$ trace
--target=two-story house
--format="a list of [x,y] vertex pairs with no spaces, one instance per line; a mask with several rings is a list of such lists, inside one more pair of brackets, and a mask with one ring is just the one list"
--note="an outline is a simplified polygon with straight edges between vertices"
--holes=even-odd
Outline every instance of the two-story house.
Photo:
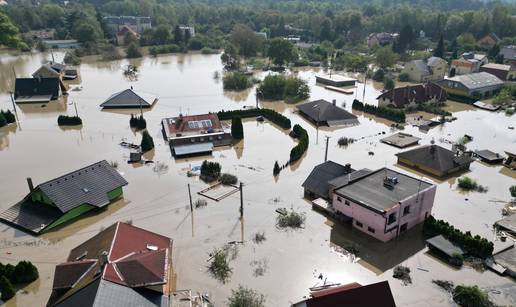
[[387,168],[383,168],[354,180],[334,191],[333,200],[331,205],[336,212],[352,219],[353,227],[380,240],[385,242],[397,237],[404,232],[425,220],[431,213],[436,191],[436,185]]
[[463,53],[460,58],[452,61],[450,68],[450,75],[453,75],[453,71],[455,75],[471,74],[472,73],[479,72],[481,66],[488,63],[488,59],[486,55],[482,54],[476,54],[471,52]]
[[431,57],[427,59],[414,60],[407,62],[402,72],[408,75],[410,81],[415,82],[421,82],[436,81],[444,79],[445,75],[448,70],[448,65],[446,61],[441,58],[437,57]]

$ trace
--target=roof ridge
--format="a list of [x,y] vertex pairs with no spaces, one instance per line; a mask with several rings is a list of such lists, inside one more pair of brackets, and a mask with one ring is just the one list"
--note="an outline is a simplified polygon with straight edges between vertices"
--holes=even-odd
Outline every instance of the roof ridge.
[[100,161],[99,161],[86,166],[76,170],[60,176],[55,178],[41,183],[37,185],[37,187],[47,184],[73,174],[84,170],[97,164],[104,164],[105,161],[105,164],[109,165],[109,164],[105,159]]

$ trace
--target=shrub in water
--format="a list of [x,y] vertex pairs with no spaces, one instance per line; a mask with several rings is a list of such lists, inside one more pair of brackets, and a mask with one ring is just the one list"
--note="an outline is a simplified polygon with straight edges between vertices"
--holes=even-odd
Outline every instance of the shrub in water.
[[228,173],[225,173],[221,175],[220,180],[222,184],[227,185],[233,185],[237,183],[238,182],[238,178],[237,177],[233,175]]
[[145,130],[142,134],[141,149],[144,152],[146,152],[154,148],[153,138],[151,137],[149,133]]
[[60,115],[58,118],[58,125],[61,126],[66,126],[81,125],[82,123],[82,121],[80,117],[76,116],[70,116]]

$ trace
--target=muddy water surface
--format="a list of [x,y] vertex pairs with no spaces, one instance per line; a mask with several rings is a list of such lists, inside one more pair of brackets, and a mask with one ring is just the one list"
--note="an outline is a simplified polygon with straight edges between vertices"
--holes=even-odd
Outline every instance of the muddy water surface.
[[[160,120],[165,117],[239,108],[255,105],[254,89],[237,93],[222,91],[221,79],[214,79],[214,72],[223,70],[218,55],[174,55],[109,62],[87,61],[80,66],[81,80],[80,91],[70,91],[69,95],[46,105],[25,105],[18,108],[19,124],[0,129],[0,162],[3,176],[0,176],[0,209],[4,210],[22,198],[29,191],[24,178],[29,177],[37,184],[102,159],[118,162],[120,171],[130,184],[124,190],[124,198],[98,214],[88,216],[64,227],[36,238],[0,224],[0,260],[8,263],[28,258],[38,266],[41,278],[8,302],[6,306],[44,306],[51,290],[54,266],[66,259],[69,250],[116,221],[132,221],[135,225],[172,237],[174,241],[173,256],[178,288],[210,293],[217,306],[222,306],[233,288],[242,283],[266,295],[268,306],[286,306],[308,294],[308,288],[317,284],[320,272],[330,282],[366,284],[388,279],[398,306],[450,306],[451,298],[432,284],[431,279],[448,279],[457,283],[476,284],[490,291],[490,297],[499,304],[516,305],[516,289],[513,281],[490,272],[479,272],[467,267],[455,270],[428,254],[419,231],[411,231],[397,241],[384,244],[326,218],[311,209],[309,202],[303,199],[302,183],[313,167],[324,160],[324,137],[330,136],[329,158],[340,163],[351,163],[354,168],[393,167],[416,176],[426,176],[397,166],[394,154],[400,151],[377,141],[391,132],[388,122],[358,113],[360,125],[342,129],[316,128],[298,115],[294,106],[278,102],[260,102],[261,106],[275,109],[307,129],[310,137],[310,149],[300,161],[284,170],[276,180],[272,175],[273,162],[285,163],[295,141],[283,130],[269,123],[258,123],[253,120],[244,120],[245,139],[234,146],[217,149],[212,156],[175,160],[161,135]],[[489,188],[489,192],[465,194],[457,190],[455,178],[435,182],[439,185],[433,214],[465,230],[494,239],[491,225],[501,217],[501,208],[509,198],[508,187],[516,181],[514,171],[474,162],[468,175]],[[516,133],[506,127],[516,124],[516,118],[474,109],[451,103],[449,107],[458,120],[430,130],[427,134],[408,126],[405,132],[421,137],[424,145],[433,141],[449,148],[447,141],[454,141],[466,133],[475,137],[468,148],[516,151]],[[139,91],[159,95],[159,102],[150,110],[145,110],[148,127],[157,147],[144,156],[161,165],[127,165],[129,151],[117,145],[122,140],[139,143],[141,134],[130,130],[128,123],[130,111],[103,111],[97,106],[112,94],[132,86]],[[219,202],[208,200],[208,206],[189,212],[187,184],[191,184],[194,200],[200,197],[196,193],[208,186],[195,178],[186,175],[190,167],[200,165],[205,158],[220,162],[224,171],[236,174],[244,184],[244,219],[240,221],[238,192]],[[18,76],[29,75],[50,55],[34,54],[18,56],[1,55],[0,60],[0,109],[12,108],[8,93],[13,87],[13,68]],[[233,273],[227,284],[221,284],[207,273],[209,253],[228,242],[242,240],[236,259],[231,262]],[[315,70],[302,70],[297,74],[310,82],[312,99],[337,100],[337,104],[351,111],[351,103],[355,96],[328,91],[315,84]],[[296,231],[280,231],[275,227],[276,208],[293,208],[306,214],[306,228]],[[84,126],[64,129],[57,126],[56,119],[59,114],[75,114],[74,101]],[[392,267],[401,263],[411,268],[413,284],[406,286],[392,277]],[[136,81],[123,77],[123,67],[129,63],[138,66],[140,73]],[[367,83],[364,100],[374,103],[381,87]],[[358,142],[341,149],[336,142],[341,136],[354,137]],[[253,233],[264,231],[267,240],[258,245],[252,241]],[[358,259],[345,251],[352,245],[360,250]],[[354,92],[361,99],[365,85],[359,82]]]

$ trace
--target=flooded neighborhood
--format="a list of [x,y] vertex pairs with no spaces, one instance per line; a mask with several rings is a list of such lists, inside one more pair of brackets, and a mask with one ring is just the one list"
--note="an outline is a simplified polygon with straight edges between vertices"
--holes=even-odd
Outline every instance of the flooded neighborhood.
[[96,307],[276,307],[516,306],[516,17],[515,2],[445,0],[441,2],[379,1],[220,0],[24,1],[0,1],[0,269],[0,304],[5,306]]
[[[388,121],[353,111],[358,117],[359,125],[343,128],[319,128],[299,115],[294,105],[281,102],[258,101],[258,107],[274,109],[307,129],[310,139],[309,150],[299,161],[287,167],[276,178],[271,174],[274,162],[288,160],[288,152],[295,144],[286,131],[275,124],[248,119],[244,120],[245,139],[233,145],[216,148],[210,156],[175,159],[161,132],[161,119],[172,116],[196,114],[254,107],[257,102],[253,89],[234,95],[223,90],[220,80],[213,78],[215,72],[223,72],[219,55],[186,54],[142,58],[135,61],[87,62],[80,66],[80,84],[72,85],[68,95],[47,104],[17,105],[18,123],[1,129],[2,183],[0,187],[3,196],[2,210],[7,209],[29,191],[25,180],[28,176],[37,184],[100,160],[118,163],[117,169],[129,183],[124,189],[124,198],[97,214],[89,214],[71,224],[50,231],[37,238],[8,226],[2,228],[2,260],[8,262],[23,258],[37,264],[41,278],[7,303],[8,306],[28,306],[43,303],[50,294],[54,267],[65,260],[70,249],[117,221],[131,221],[133,225],[173,238],[175,289],[188,289],[207,294],[215,301],[224,299],[236,285],[245,284],[267,295],[269,301],[285,306],[306,295],[307,289],[321,283],[320,274],[328,281],[343,283],[355,282],[368,283],[388,279],[398,306],[448,306],[451,299],[430,282],[445,275],[454,282],[472,282],[489,291],[489,297],[501,305],[516,304],[516,288],[513,281],[488,270],[479,271],[467,266],[457,271],[429,253],[420,231],[413,229],[402,237],[387,243],[382,243],[312,209],[311,203],[303,198],[302,183],[316,165],[325,161],[325,138],[329,136],[328,159],[343,164],[349,163],[354,168],[390,168],[437,184],[433,214],[438,218],[496,242],[500,240],[493,230],[493,223],[502,218],[502,209],[509,200],[508,189],[515,181],[516,173],[501,165],[493,166],[475,160],[471,165],[467,175],[478,180],[489,189],[488,193],[461,192],[455,178],[436,180],[396,163],[397,148],[381,143],[380,139],[395,132]],[[503,152],[516,150],[516,134],[507,128],[516,123],[514,117],[477,109],[449,101],[447,107],[457,119],[424,132],[408,124],[403,131],[420,138],[420,145],[435,143],[446,147],[466,133],[475,137],[468,147]],[[130,151],[120,146],[120,142],[138,143],[141,136],[128,126],[130,114],[140,110],[101,110],[98,105],[113,93],[128,88],[155,94],[160,99],[152,108],[143,110],[149,131],[156,143],[155,148],[143,156],[153,164],[127,164]],[[197,193],[209,186],[196,177],[186,175],[206,158],[219,162],[224,170],[237,175],[243,186],[243,219],[239,212],[240,200],[238,192],[217,202],[206,198],[207,205],[191,211],[187,184],[191,186],[193,199],[202,199]],[[12,109],[9,93],[12,87],[13,75],[28,75],[51,57],[47,52],[14,57],[4,54],[1,58],[1,109]],[[214,249],[236,241],[236,257],[230,262],[234,273],[224,285],[209,277],[207,261]],[[327,90],[315,83],[315,76],[320,70],[305,69],[295,72],[310,85],[311,97],[333,101],[350,112],[354,97]],[[285,231],[275,226],[278,208],[294,209],[307,215],[303,229]],[[58,115],[75,113],[74,104],[83,122],[81,127],[60,128],[55,121]],[[411,268],[412,285],[405,285],[392,277],[392,269],[399,263]],[[358,83],[354,90],[373,103],[380,91],[371,83]],[[138,80],[128,80],[122,72],[129,63],[139,68]],[[257,245],[252,239],[257,231],[266,234],[266,241]],[[336,143],[343,136],[357,140],[344,148]],[[63,53],[54,53],[55,58],[63,57]],[[257,73],[259,79],[268,73]]]

